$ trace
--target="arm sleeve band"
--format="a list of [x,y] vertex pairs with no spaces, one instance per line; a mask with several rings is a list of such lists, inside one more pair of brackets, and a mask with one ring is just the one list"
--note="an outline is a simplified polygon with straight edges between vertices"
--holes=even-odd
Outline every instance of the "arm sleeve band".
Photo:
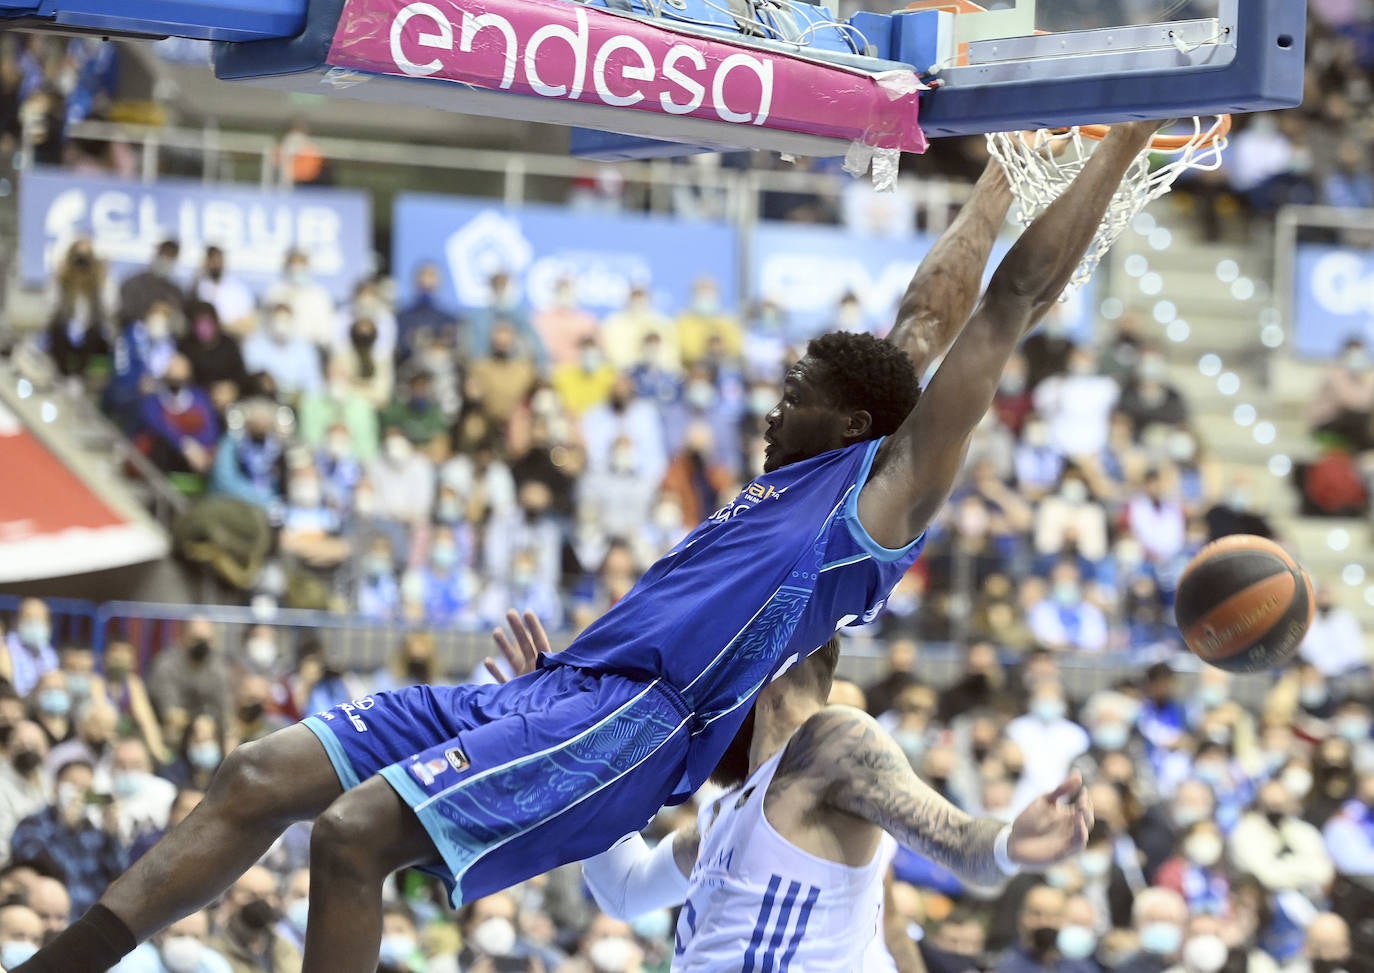
[[583,862],[583,875],[599,907],[615,919],[626,920],[662,908],[669,908],[683,904],[689,883],[678,867],[673,852],[673,834],[652,847],[637,833],[624,838],[607,851]]

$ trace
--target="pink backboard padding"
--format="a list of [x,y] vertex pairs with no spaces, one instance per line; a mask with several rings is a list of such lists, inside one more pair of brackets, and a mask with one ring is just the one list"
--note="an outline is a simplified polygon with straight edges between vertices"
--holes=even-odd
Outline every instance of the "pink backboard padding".
[[707,39],[565,0],[346,0],[327,59],[330,66],[379,74],[452,81],[484,89],[748,126],[752,125],[859,142],[878,148],[923,152],[927,144],[918,123],[919,84],[913,71],[895,71],[873,76],[724,40]]

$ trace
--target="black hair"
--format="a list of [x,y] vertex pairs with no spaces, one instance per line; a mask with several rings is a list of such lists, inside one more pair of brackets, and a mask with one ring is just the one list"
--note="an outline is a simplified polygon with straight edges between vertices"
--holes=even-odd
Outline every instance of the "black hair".
[[896,431],[915,405],[919,396],[919,379],[911,358],[895,345],[864,333],[832,332],[811,340],[808,345],[807,356],[822,366],[823,372],[819,385],[837,406],[867,411],[872,419],[871,438],[889,435]]

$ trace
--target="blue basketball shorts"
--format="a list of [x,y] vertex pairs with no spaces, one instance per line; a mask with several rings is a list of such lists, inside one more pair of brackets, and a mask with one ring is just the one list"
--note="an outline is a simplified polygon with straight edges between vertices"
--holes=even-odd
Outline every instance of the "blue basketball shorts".
[[691,713],[676,691],[662,683],[553,665],[500,685],[420,686],[362,697],[303,720],[323,745],[345,790],[379,773],[414,811],[437,848],[442,865],[426,869],[446,881],[455,907],[569,863],[600,853],[626,834],[641,830],[669,799],[684,773],[690,743]]

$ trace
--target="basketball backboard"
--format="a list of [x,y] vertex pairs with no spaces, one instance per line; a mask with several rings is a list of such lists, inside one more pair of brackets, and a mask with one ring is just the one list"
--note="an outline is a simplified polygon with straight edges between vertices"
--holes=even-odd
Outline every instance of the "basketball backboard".
[[855,12],[847,16],[802,0],[223,0],[126,0],[115,14],[101,0],[0,0],[0,17],[48,18],[54,25],[222,38],[214,62],[222,80],[574,126],[574,153],[603,158],[677,154],[706,149],[752,148],[813,157],[923,151],[928,137],[1121,120],[1251,111],[1297,105],[1302,93],[1306,3],[1301,0],[990,0],[987,11],[968,0],[920,0],[896,13]]

